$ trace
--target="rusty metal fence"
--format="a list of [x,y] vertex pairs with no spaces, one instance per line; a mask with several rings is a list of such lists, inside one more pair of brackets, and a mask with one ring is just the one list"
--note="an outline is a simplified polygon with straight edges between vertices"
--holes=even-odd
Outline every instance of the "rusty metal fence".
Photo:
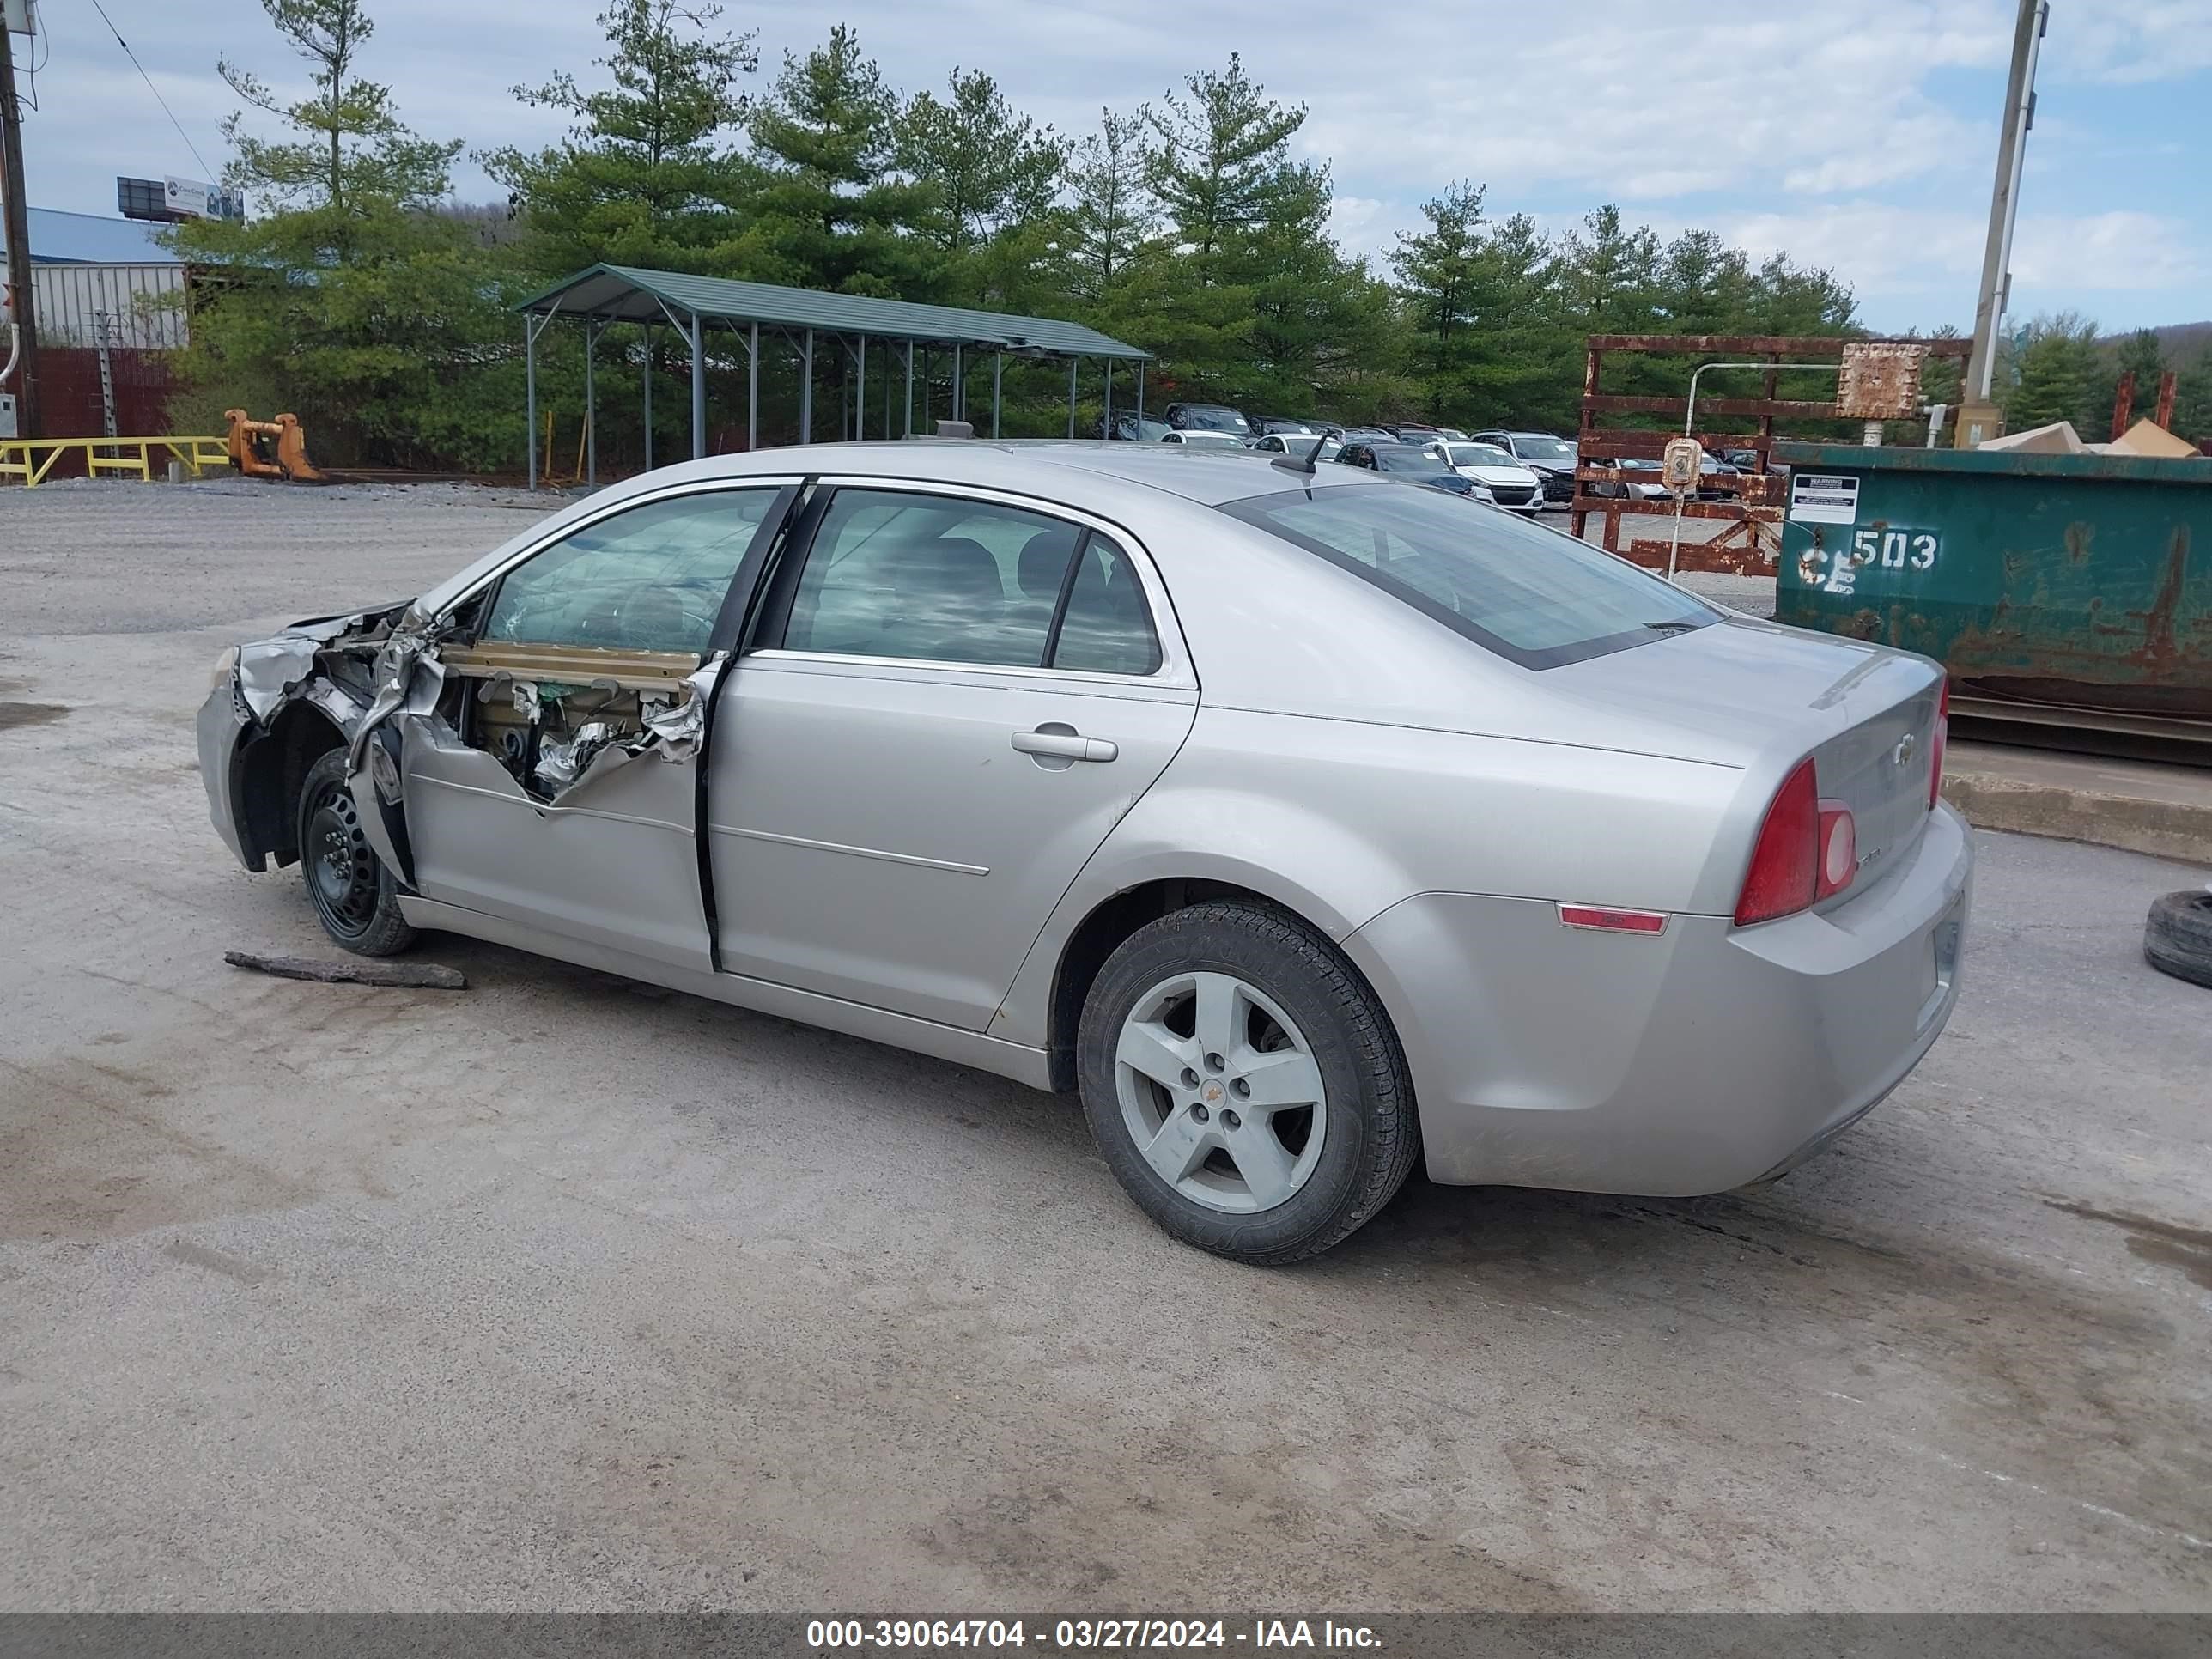
[[[1592,335],[1588,339],[1571,527],[1581,538],[1592,514],[1601,517],[1602,546],[1641,565],[1664,569],[1670,558],[1669,538],[1637,536],[1633,527],[1645,519],[1723,525],[1719,531],[1680,544],[1676,569],[1741,574],[1771,574],[1778,556],[1788,483],[1771,461],[1777,422],[1917,418],[1923,367],[1929,358],[1966,358],[1972,348],[1967,339],[1856,340],[1833,337],[1675,335]],[[1709,454],[1749,451],[1750,467],[1705,475],[1694,501],[1642,495],[1660,478],[1656,470],[1625,468],[1622,461],[1657,461],[1691,416],[1689,393],[1638,394],[1605,391],[1601,376],[1607,359],[1652,356],[1748,364],[1763,374],[1760,396],[1700,398],[1692,423],[1711,422],[1692,432]],[[1838,387],[1833,401],[1781,398],[1778,394],[1781,378],[1795,370],[1837,373]],[[1664,415],[1670,423],[1663,428],[1601,426],[1601,416],[1622,414]]]

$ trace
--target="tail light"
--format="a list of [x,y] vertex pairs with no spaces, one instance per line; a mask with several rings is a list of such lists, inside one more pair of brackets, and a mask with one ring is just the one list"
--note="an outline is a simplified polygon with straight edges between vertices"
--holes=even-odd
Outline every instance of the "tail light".
[[1840,801],[1820,798],[1815,765],[1809,757],[1791,772],[1771,805],[1759,833],[1734,918],[1738,926],[1773,920],[1799,912],[1850,887],[1856,874],[1855,824],[1850,810]]
[[1950,693],[1948,676],[1942,687],[1931,745],[1931,764],[1928,805],[1932,811],[1940,796],[1948,736],[1948,726]]

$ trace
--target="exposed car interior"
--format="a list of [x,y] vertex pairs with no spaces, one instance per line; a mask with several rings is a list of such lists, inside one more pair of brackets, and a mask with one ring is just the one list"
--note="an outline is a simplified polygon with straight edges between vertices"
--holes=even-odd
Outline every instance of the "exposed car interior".
[[454,638],[441,652],[447,678],[440,710],[464,741],[495,757],[527,793],[549,801],[577,781],[598,752],[643,737],[651,724],[677,714],[691,695],[685,679],[699,669],[725,594],[741,558],[775,497],[773,489],[754,489],[684,495],[641,506],[585,526],[514,568],[454,619]]

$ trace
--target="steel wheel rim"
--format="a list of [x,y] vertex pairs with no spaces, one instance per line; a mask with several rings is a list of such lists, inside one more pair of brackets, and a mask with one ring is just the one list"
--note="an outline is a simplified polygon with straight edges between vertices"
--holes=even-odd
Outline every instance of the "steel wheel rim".
[[1210,1209],[1230,1213],[1262,1213],[1286,1204],[1308,1183],[1322,1152],[1327,1124],[1325,1085],[1310,1044],[1287,1012],[1265,994],[1235,975],[1193,970],[1163,979],[1138,998],[1123,1023],[1116,1047],[1114,1077],[1122,1121],[1140,1158],[1178,1194]]
[[379,898],[379,874],[374,855],[362,829],[358,810],[348,789],[326,784],[313,800],[301,853],[310,894],[320,915],[334,931],[350,938],[364,933],[373,922]]

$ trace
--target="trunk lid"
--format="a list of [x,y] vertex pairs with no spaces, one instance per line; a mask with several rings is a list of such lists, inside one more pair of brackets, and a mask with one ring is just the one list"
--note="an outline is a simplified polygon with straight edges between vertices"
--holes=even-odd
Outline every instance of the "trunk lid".
[[1860,862],[1860,878],[1827,904],[1845,903],[1863,882],[1880,877],[1917,839],[1928,817],[1929,773],[1943,675],[1933,661],[1891,648],[1748,620],[1730,620],[1546,672],[1547,685],[1635,715],[1647,730],[1639,732],[1637,748],[1745,768],[1779,781],[1805,756],[1814,757],[1820,797],[1842,801],[1852,812]]

